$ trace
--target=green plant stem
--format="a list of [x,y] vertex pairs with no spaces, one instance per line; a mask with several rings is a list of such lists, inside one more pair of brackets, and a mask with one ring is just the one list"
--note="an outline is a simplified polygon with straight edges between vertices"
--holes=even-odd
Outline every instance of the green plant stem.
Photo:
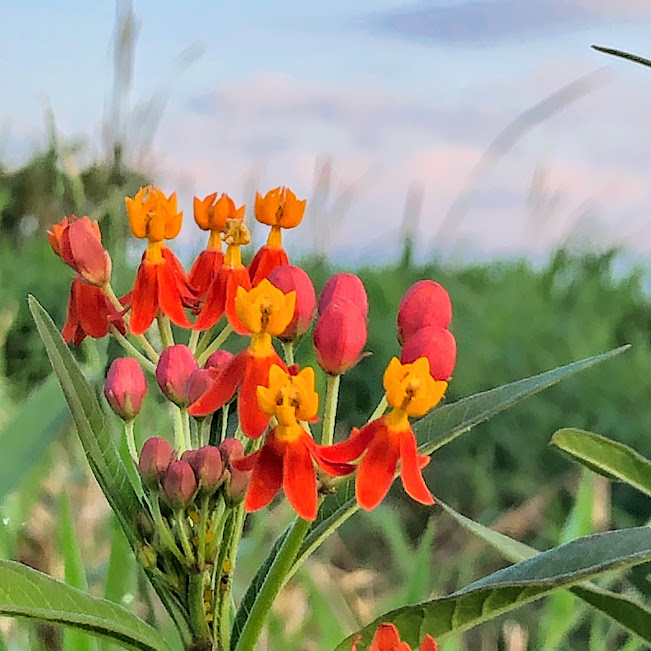
[[[184,440],[185,440],[189,447],[193,447],[194,443],[191,431],[190,422],[190,418],[188,413],[187,408],[180,408],[182,420]],[[197,435],[198,438],[198,432]]]
[[152,361],[135,348],[121,332],[116,328],[114,324],[109,324],[109,330],[112,335],[121,346],[132,356],[137,359],[142,366],[148,371],[153,374],[155,374],[156,366]]
[[187,561],[185,557],[178,547],[168,524],[162,515],[160,508],[159,497],[157,493],[151,497],[152,510],[157,532],[164,546],[170,551],[183,567],[187,567]]
[[197,345],[199,340],[200,332],[196,330],[193,330],[190,335],[188,343],[188,346],[193,353],[196,353]]
[[208,358],[213,352],[217,351],[230,335],[234,331],[231,325],[227,324],[210,345],[197,357],[199,365],[203,366]]
[[174,514],[178,529],[179,537],[183,551],[187,560],[190,565],[194,564],[195,559],[187,526],[186,516],[184,510],[178,510]]
[[283,341],[282,343],[285,359],[288,366],[292,366],[295,362],[293,342],[287,342]]
[[207,534],[208,516],[209,503],[210,497],[206,495],[201,499],[200,515],[198,539],[197,552],[197,564],[200,571],[205,570],[206,535]]
[[189,447],[189,438],[186,438],[186,432],[182,409],[173,404],[172,409],[174,413],[174,430],[176,447],[180,457]]
[[200,425],[198,421],[197,424],[199,430],[200,442],[201,446],[209,445],[210,441],[210,436],[213,418],[213,414],[210,414],[202,419]]
[[310,526],[310,522],[301,518],[296,518],[293,525],[274,560],[255,600],[237,643],[236,651],[249,651],[255,648],[265,622],[275,599],[283,585],[287,574],[291,568],[297,553]]
[[203,353],[210,342],[210,340],[214,331],[214,326],[205,331],[201,336],[196,349],[195,354],[197,358]]
[[334,435],[337,407],[341,375],[327,375],[327,381],[326,398],[322,434],[321,445],[331,445],[333,441]]
[[229,409],[229,403],[226,403],[222,408],[221,436],[221,441],[225,440],[227,436],[228,421]]
[[229,513],[226,508],[223,498],[222,497],[214,509],[213,508],[211,527],[212,540],[208,544],[206,554],[206,558],[214,562],[214,558],[218,548],[220,545],[224,529]]
[[134,419],[124,422],[124,426],[125,436],[129,453],[134,463],[137,464],[138,460],[138,453],[136,448],[134,430]]
[[206,612],[204,606],[204,591],[206,574],[204,570],[199,572],[190,574],[188,584],[188,602],[190,618],[190,623],[195,637],[195,641],[206,643],[210,641],[210,632],[206,616]]
[[157,317],[157,322],[162,343],[164,348],[166,348],[174,345],[174,340],[173,333],[171,327],[171,323],[169,317],[163,314],[159,310]]
[[382,416],[386,410],[388,405],[387,398],[385,393],[383,397],[372,414],[371,415],[368,420],[367,423],[372,421]]

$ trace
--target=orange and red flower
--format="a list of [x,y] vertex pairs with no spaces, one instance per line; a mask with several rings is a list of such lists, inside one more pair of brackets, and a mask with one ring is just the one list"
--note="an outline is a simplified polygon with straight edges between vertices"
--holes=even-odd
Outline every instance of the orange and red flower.
[[276,352],[272,344],[272,336],[277,336],[284,331],[293,318],[296,300],[296,291],[285,294],[265,279],[262,283],[249,291],[238,286],[235,301],[235,307],[238,316],[251,339],[249,346],[237,355],[219,372],[212,387],[189,407],[189,413],[193,416],[205,416],[215,411],[232,399],[239,387],[238,413],[242,430],[249,438],[257,439],[265,432],[271,417],[259,407],[256,390],[258,386],[267,384],[270,369],[274,364],[286,370],[285,365]]
[[232,461],[234,467],[242,471],[252,471],[251,477],[244,504],[247,511],[255,511],[268,505],[282,487],[289,501],[299,516],[313,522],[318,512],[318,493],[315,463],[330,476],[344,476],[354,471],[354,465],[333,463],[322,457],[321,449],[298,421],[315,421],[318,408],[318,395],[314,388],[314,370],[309,366],[293,376],[284,368],[274,364],[270,369],[268,379],[263,385],[257,387],[257,399],[261,410],[269,417],[275,417],[278,423],[267,437],[261,449],[246,457]]
[[[368,651],[411,651],[410,645],[406,642],[401,642],[399,632],[396,626],[391,623],[382,623],[377,629]],[[437,645],[433,637],[428,634],[425,637],[419,647],[419,651],[438,651]],[[357,651],[357,644],[363,635],[358,635],[353,642],[351,647],[351,651]]]
[[193,307],[196,302],[195,294],[179,261],[165,245],[165,240],[175,238],[180,231],[182,220],[182,212],[178,212],[175,192],[167,198],[160,190],[153,186],[142,187],[133,199],[126,197],[126,207],[132,232],[135,237],[148,240],[148,244],[137,272],[135,283],[131,295],[131,314],[130,329],[133,334],[143,334],[150,326],[160,310],[180,327],[192,327],[184,311],[184,307]]
[[243,221],[243,206],[226,220],[224,238],[227,248],[223,263],[206,292],[204,304],[194,325],[195,330],[205,330],[215,325],[225,312],[230,324],[238,334],[245,334],[249,332],[238,316],[235,306],[236,293],[239,287],[249,290],[251,286],[248,270],[243,266],[240,247],[249,243],[251,239],[250,233]]
[[225,230],[228,219],[243,219],[245,207],[236,208],[235,203],[227,194],[222,194],[217,200],[217,193],[213,193],[201,200],[197,197],[194,198],[194,219],[199,228],[210,233],[207,247],[198,256],[189,274],[189,282],[195,289],[200,298],[204,297],[223,264],[224,260],[221,237]]
[[269,191],[263,198],[259,193],[256,194],[255,209],[255,218],[261,223],[272,227],[266,244],[260,248],[249,265],[249,272],[251,280],[253,286],[257,285],[263,278],[267,278],[273,269],[279,266],[289,264],[288,256],[282,245],[282,234],[281,229],[288,229],[296,227],[301,223],[305,210],[306,200],[299,200],[291,190],[285,187],[279,187]]
[[434,380],[429,373],[429,360],[423,356],[411,364],[403,364],[396,358],[392,359],[384,373],[384,384],[388,404],[393,408],[390,413],[372,421],[360,429],[354,429],[348,440],[323,449],[322,456],[333,462],[345,463],[362,457],[357,469],[356,494],[359,505],[366,510],[374,509],[386,495],[395,476],[398,461],[401,461],[401,479],[406,492],[414,499],[424,504],[432,504],[434,500],[423,479],[421,470],[429,461],[429,457],[418,454],[416,440],[408,418],[423,416],[441,400],[447,387],[447,382]]

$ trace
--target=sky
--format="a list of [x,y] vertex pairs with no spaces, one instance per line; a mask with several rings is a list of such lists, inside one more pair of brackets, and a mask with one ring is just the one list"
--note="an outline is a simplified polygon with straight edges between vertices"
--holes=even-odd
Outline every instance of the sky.
[[[540,256],[567,239],[580,245],[623,245],[642,257],[651,253],[651,69],[601,54],[589,48],[594,43],[650,57],[651,5],[645,0],[471,0],[424,1],[356,0],[321,2],[244,0],[235,2],[133,0],[138,29],[132,82],[123,110],[130,160],[143,167],[164,190],[176,191],[190,223],[192,196],[220,191],[249,206],[254,192],[285,184],[309,202],[306,220],[286,241],[290,252],[322,251],[345,261],[375,261],[397,255],[405,228],[414,234],[418,254],[462,257]],[[0,4],[0,72],[4,90],[0,110],[0,159],[16,164],[46,143],[44,111],[51,107],[61,139],[79,145],[80,163],[102,153],[113,82],[112,42],[116,13],[113,1],[26,0]],[[181,235],[186,246],[202,246],[189,222]],[[153,137],[149,138],[152,114],[165,106]]]

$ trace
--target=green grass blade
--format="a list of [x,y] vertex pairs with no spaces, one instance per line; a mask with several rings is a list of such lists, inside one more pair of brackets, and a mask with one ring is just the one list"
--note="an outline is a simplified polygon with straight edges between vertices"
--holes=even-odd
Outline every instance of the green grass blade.
[[158,632],[131,612],[109,601],[96,597],[58,581],[44,574],[13,561],[0,560],[0,615],[35,619],[74,628],[87,633],[112,640],[124,648],[145,651],[169,651],[170,647]]
[[[367,648],[378,625],[383,622],[393,622],[399,630],[402,639],[412,646],[417,646],[427,632],[440,641],[452,634],[458,633],[547,595],[559,588],[570,587],[607,571],[627,568],[651,559],[651,528],[640,527],[609,532],[579,539],[552,549],[487,576],[446,597],[436,599],[414,606],[407,606],[382,615],[358,633],[362,635],[361,649]],[[336,649],[349,650],[354,634],[342,642]]]
[[567,428],[557,431],[552,438],[552,444],[569,455],[576,461],[592,470],[609,478],[626,483],[651,497],[651,462],[631,448],[621,443],[593,433],[577,429]]

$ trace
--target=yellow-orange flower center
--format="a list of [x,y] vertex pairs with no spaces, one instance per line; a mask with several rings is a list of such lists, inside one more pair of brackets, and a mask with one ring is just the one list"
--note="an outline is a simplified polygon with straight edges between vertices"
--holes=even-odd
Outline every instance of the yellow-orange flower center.
[[232,268],[241,267],[242,265],[240,246],[249,244],[251,240],[250,232],[244,223],[242,218],[228,218],[226,222],[224,233],[224,241],[227,245],[227,248],[224,259],[224,266]]
[[256,192],[255,211],[255,217],[259,222],[273,227],[277,227],[276,236],[279,238],[280,228],[293,228],[299,225],[302,220],[304,213],[306,204],[306,200],[298,200],[295,194],[288,188],[281,186],[269,191],[264,197]]
[[213,193],[201,200],[197,197],[194,198],[194,217],[195,221],[200,228],[205,231],[210,231],[210,236],[207,248],[211,250],[221,250],[222,246],[221,238],[221,234],[225,232],[227,228],[227,223],[229,219],[237,220],[241,224],[244,216],[245,205],[237,209],[234,202],[225,192],[217,200],[217,193]]
[[242,287],[238,287],[235,299],[235,306],[237,315],[249,332],[255,335],[260,334],[267,334],[273,336],[277,336],[283,333],[293,318],[296,304],[296,292],[292,291],[286,294],[276,287],[267,279],[263,279],[257,286],[248,291]]

